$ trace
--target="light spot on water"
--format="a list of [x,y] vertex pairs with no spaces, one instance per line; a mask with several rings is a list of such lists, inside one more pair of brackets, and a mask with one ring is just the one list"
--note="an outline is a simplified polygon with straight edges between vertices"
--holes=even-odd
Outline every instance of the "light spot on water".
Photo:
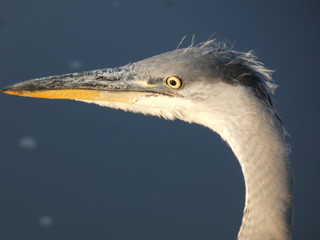
[[78,60],[73,60],[68,63],[70,69],[74,70],[78,70],[82,68],[83,66],[83,65],[82,61]]
[[36,148],[37,144],[37,143],[34,137],[28,136],[23,136],[25,137],[21,137],[19,141],[19,146],[24,149],[32,150]]
[[49,227],[53,225],[53,218],[49,216],[43,216],[39,218],[39,222],[38,220],[40,226],[45,227]]
[[112,7],[115,8],[120,8],[121,6],[121,2],[116,0],[114,1],[112,1]]

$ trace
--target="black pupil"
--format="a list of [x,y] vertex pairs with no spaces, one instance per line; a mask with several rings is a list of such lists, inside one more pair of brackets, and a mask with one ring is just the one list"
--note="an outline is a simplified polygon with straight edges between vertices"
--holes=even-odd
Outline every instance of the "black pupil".
[[173,86],[176,86],[177,84],[178,83],[174,80],[170,80],[170,84]]

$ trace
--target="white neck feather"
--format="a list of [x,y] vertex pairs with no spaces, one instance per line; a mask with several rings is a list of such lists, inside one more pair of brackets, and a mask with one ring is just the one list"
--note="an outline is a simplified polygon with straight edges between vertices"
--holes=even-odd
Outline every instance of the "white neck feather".
[[[138,98],[132,105],[118,103],[87,101],[105,106],[129,111],[155,115],[170,119],[178,118],[188,122],[194,122],[206,126],[219,134],[230,146],[240,163],[243,172],[246,188],[246,196],[244,214],[241,227],[238,236],[238,240],[286,240],[290,238],[292,177],[288,161],[288,148],[282,128],[272,112],[263,102],[258,99],[248,87],[231,85],[221,82],[214,85],[199,86],[198,93],[194,99],[178,99],[162,96],[151,96]],[[210,97],[207,99],[202,99],[198,96]],[[209,91],[202,95],[201,91]]]
[[292,182],[291,171],[288,162],[288,154],[289,150],[285,140],[284,131],[281,125],[272,112],[245,87],[223,86],[222,92],[218,95],[219,97],[215,99],[216,103],[223,101],[223,105],[217,104],[213,104],[211,113],[205,113],[196,119],[197,122],[206,126],[217,132],[230,146],[240,163],[244,177],[246,189],[246,196],[244,213],[242,223],[238,237],[239,240],[286,240],[290,238],[291,211],[292,199],[291,200]]

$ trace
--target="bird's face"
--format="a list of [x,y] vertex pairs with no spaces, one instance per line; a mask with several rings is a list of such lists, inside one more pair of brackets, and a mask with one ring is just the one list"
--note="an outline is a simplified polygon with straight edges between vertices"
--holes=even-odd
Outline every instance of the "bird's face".
[[110,107],[147,114],[158,115],[167,118],[175,118],[185,110],[186,112],[188,107],[187,101],[192,103],[194,99],[202,99],[201,88],[210,78],[212,85],[218,77],[214,58],[208,59],[211,55],[206,55],[204,51],[197,48],[187,50],[181,49],[159,55],[134,63],[129,64],[122,67],[90,71],[35,79],[15,84],[1,90],[3,92],[9,94],[31,97],[58,99],[70,99],[94,103]]

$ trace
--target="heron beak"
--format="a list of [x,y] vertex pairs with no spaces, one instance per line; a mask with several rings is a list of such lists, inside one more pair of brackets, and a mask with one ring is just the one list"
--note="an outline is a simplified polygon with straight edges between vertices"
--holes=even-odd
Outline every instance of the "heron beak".
[[0,90],[2,92],[7,94],[38,98],[61,99],[86,100],[91,100],[115,102],[128,103],[133,103],[138,98],[144,95],[152,93],[151,87],[146,82],[141,80],[128,66],[117,68],[112,68],[69,74],[40,78],[35,79],[15,84]]

